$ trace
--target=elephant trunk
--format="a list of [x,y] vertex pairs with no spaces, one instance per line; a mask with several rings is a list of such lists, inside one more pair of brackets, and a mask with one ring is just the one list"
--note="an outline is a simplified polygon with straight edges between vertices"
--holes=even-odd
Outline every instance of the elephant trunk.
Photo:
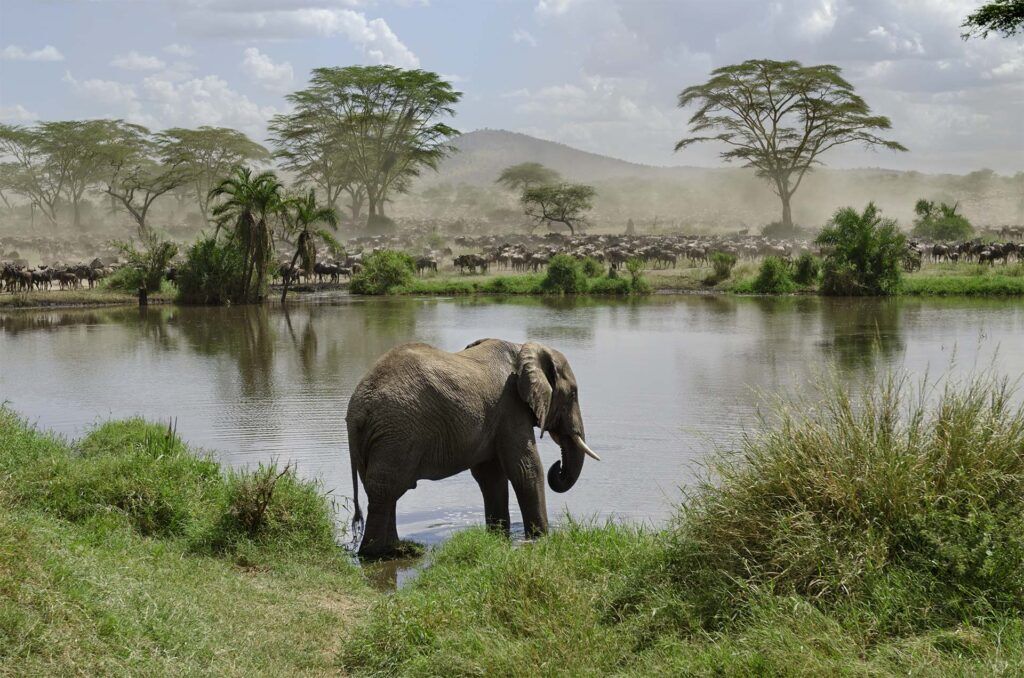
[[591,456],[596,459],[600,459],[586,444],[582,436],[574,434],[565,439],[551,435],[560,446],[561,450],[561,460],[556,462],[548,469],[548,483],[551,489],[558,493],[563,493],[571,489],[578,479],[582,470],[585,456]]

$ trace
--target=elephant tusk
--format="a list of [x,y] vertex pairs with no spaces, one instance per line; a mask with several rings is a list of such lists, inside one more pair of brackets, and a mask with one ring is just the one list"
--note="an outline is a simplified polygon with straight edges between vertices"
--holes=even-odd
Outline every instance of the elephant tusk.
[[592,458],[597,461],[601,461],[599,455],[592,450],[579,435],[575,435],[574,439],[577,445],[578,445],[582,448],[586,455]]

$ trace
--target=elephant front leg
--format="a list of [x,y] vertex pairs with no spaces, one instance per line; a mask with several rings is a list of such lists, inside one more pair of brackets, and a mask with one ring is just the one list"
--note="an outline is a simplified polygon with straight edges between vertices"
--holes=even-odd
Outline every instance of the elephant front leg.
[[525,452],[521,448],[514,458],[506,462],[503,466],[515,493],[523,517],[525,534],[528,538],[546,534],[548,527],[544,483],[545,476],[535,441],[531,439]]
[[471,472],[480,487],[484,500],[486,523],[488,528],[508,534],[510,525],[508,479],[498,460],[492,460],[477,465],[471,468]]
[[359,556],[363,558],[374,559],[391,555],[395,552],[399,544],[396,521],[396,500],[375,500],[371,498],[368,504],[367,518],[359,551]]

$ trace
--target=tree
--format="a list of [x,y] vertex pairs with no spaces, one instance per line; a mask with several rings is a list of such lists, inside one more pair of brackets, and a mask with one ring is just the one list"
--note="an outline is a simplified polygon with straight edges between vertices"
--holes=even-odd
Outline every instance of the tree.
[[350,217],[353,223],[358,222],[366,196],[365,188],[357,180],[350,154],[346,149],[346,136],[338,126],[335,117],[318,108],[313,108],[275,116],[270,122],[271,141],[277,149],[274,154],[283,168],[296,173],[300,185],[312,184],[320,190],[328,205],[336,207],[342,192],[348,193]]
[[957,213],[958,204],[951,206],[945,203],[937,203],[922,199],[915,204],[915,212],[917,216],[912,232],[913,236],[932,240],[955,241],[969,239],[973,234],[973,228],[969,221],[962,215]]
[[575,227],[584,221],[585,213],[592,208],[592,200],[596,193],[594,187],[586,185],[562,183],[554,185],[542,185],[524,190],[521,199],[526,215],[536,220],[538,225],[546,222],[550,224],[559,223],[564,225],[575,235]]
[[767,182],[782,201],[782,223],[792,227],[791,199],[807,172],[819,162],[819,156],[835,146],[856,143],[902,151],[907,149],[897,142],[884,139],[875,132],[891,129],[889,118],[873,115],[865,101],[855,93],[853,86],[841,77],[839,68],[831,65],[805,67],[795,61],[750,60],[739,64],[715,69],[709,82],[687,88],[680,93],[678,103],[681,108],[696,104],[697,109],[688,122],[694,135],[680,140],[675,146],[676,152],[698,142],[717,141],[729,146],[720,156],[726,161],[741,160]]
[[270,159],[269,150],[249,139],[244,133],[233,129],[203,126],[196,129],[174,128],[163,131],[156,136],[164,162],[181,168],[187,174],[188,184],[195,197],[204,220],[209,220],[210,190],[234,168],[252,162],[262,163]]
[[987,38],[990,32],[998,33],[1003,37],[1011,37],[1024,30],[1024,0],[993,0],[984,4],[972,13],[967,16],[961,26],[965,31],[960,35],[964,40],[974,37]]
[[271,220],[282,211],[282,186],[273,172],[262,172],[255,176],[249,167],[237,167],[232,174],[211,190],[210,198],[224,198],[211,210],[217,225],[217,233],[226,228],[230,230],[229,240],[241,251],[244,264],[240,295],[243,302],[258,301],[263,298],[268,269],[273,255],[273,244]]
[[286,97],[293,106],[296,137],[280,135],[290,128],[290,121],[279,118],[275,127],[276,143],[289,153],[298,154],[288,162],[300,162],[300,167],[312,162],[323,164],[327,160],[337,165],[328,170],[322,167],[311,167],[311,172],[325,176],[333,174],[349,163],[353,182],[364,188],[370,221],[382,215],[389,191],[406,189],[408,180],[426,168],[434,169],[442,158],[455,149],[447,143],[459,132],[439,120],[454,115],[454,107],[462,96],[437,74],[417,69],[409,70],[382,65],[322,68],[314,70],[308,87]]
[[[327,230],[313,228],[322,223],[333,229],[337,227],[337,213],[333,207],[318,205],[314,191],[310,190],[307,195],[288,199],[283,203],[283,213],[288,231],[296,236],[296,248],[289,268],[294,269],[297,261],[301,257],[304,270],[310,273],[315,265],[316,249],[316,240],[320,239],[326,243],[337,246],[337,242]],[[287,276],[284,281],[281,302],[285,302],[291,276]]]
[[513,191],[519,191],[540,185],[556,184],[561,178],[558,172],[536,162],[527,162],[506,167],[500,174],[496,182]]
[[51,224],[56,225],[58,208],[67,178],[67,169],[63,164],[53,161],[47,152],[43,137],[37,129],[14,125],[0,124],[0,152],[4,159],[0,173],[4,189],[23,196],[39,209]]
[[882,217],[880,211],[873,203],[869,203],[862,214],[851,207],[842,208],[835,213],[830,222],[819,234],[816,243],[822,247],[824,255],[822,290],[825,294],[842,296],[889,295],[897,292],[900,284],[902,260],[907,250],[906,238],[900,232],[894,219]]
[[140,238],[149,230],[146,221],[149,211],[156,199],[180,186],[189,180],[189,171],[181,158],[163,155],[162,140],[152,135],[148,129],[140,125],[116,121],[109,130],[107,139],[103,145],[103,156],[105,161],[106,185],[104,192],[120,203],[136,222]]

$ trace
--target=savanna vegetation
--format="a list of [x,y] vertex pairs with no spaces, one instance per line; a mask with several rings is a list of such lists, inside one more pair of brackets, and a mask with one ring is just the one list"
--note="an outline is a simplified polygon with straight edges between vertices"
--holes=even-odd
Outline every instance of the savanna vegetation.
[[132,421],[99,426],[80,441],[70,443],[35,430],[8,411],[0,412],[0,499],[3,503],[2,635],[4,668],[43,673],[195,670],[221,673],[331,671],[378,675],[507,674],[546,672],[632,674],[1012,674],[1024,669],[1024,456],[1024,417],[1008,384],[987,378],[937,387],[893,377],[856,392],[830,381],[805,398],[782,404],[737,451],[714,457],[707,480],[694,487],[664,530],[574,521],[533,543],[515,544],[481,529],[462,532],[434,551],[429,567],[405,588],[390,596],[371,593],[335,541],[329,506],[315,488],[281,468],[231,474],[186,449],[167,427]]

